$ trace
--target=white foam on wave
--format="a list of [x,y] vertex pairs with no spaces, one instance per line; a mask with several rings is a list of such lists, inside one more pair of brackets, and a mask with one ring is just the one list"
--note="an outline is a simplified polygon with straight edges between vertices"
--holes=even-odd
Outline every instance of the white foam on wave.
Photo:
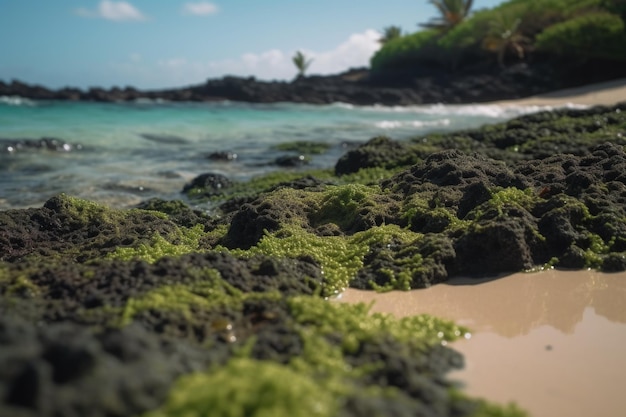
[[18,96],[0,96],[0,104],[3,104],[11,106],[32,106],[30,107],[36,106],[36,102],[32,100]]
[[383,120],[375,123],[375,126],[382,129],[394,129],[407,127],[418,128],[431,127],[446,126],[450,126],[451,120],[449,119],[440,119],[442,120],[424,121],[415,120],[413,121]]
[[581,109],[588,108],[589,106],[566,103],[561,106],[535,105],[517,105],[513,104],[509,105],[485,104],[449,105],[444,104],[424,105],[402,106],[387,106],[377,105],[360,107],[362,110],[383,113],[401,113],[405,114],[410,113],[428,115],[461,116],[470,116],[496,118],[498,119],[509,118],[542,111],[549,111],[561,108]]
[[332,107],[343,109],[354,109],[356,106],[352,104],[348,103],[340,102],[335,102],[329,105]]

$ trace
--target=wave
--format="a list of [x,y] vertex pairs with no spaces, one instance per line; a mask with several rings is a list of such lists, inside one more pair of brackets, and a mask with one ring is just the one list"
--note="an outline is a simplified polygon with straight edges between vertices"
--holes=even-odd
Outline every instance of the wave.
[[453,105],[440,104],[426,105],[396,106],[385,106],[379,105],[356,107],[357,109],[382,113],[408,113],[428,115],[457,116],[478,116],[501,119],[504,118],[509,118],[542,111],[550,111],[560,108],[583,109],[588,108],[589,106],[567,103],[562,106],[534,105],[513,105],[481,104]]
[[375,126],[382,129],[394,129],[408,127],[416,128],[433,127],[449,126],[451,124],[451,120],[446,118],[446,119],[437,120],[429,121],[417,121],[419,120],[411,121],[385,120],[381,121],[375,123]]
[[24,106],[33,107],[37,105],[36,101],[18,96],[0,96],[0,104],[12,106]]

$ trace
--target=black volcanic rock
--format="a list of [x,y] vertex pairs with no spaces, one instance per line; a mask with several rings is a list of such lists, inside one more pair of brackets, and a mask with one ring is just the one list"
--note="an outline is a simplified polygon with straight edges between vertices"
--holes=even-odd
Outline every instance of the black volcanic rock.
[[0,81],[0,96],[17,96],[34,99],[82,100],[89,101],[133,101],[139,99],[178,101],[220,101],[227,100],[258,103],[292,102],[297,103],[326,104],[341,102],[359,105],[400,105],[446,103],[458,104],[518,98],[544,93],[560,89],[613,79],[623,76],[623,68],[595,69],[590,76],[566,76],[547,62],[519,63],[503,69],[480,66],[462,71],[453,71],[442,69],[427,69],[419,73],[389,73],[384,76],[372,75],[366,68],[354,69],[336,75],[298,77],[291,82],[279,81],[263,81],[250,77],[227,76],[217,79],[209,79],[203,84],[179,88],[143,91],[128,87],[122,89],[118,87],[107,89],[93,87],[85,91],[72,88],[53,90],[37,85],[29,85],[15,80],[8,84]]
[[196,196],[202,195],[203,196],[209,196],[218,195],[222,193],[224,189],[233,185],[233,182],[227,177],[221,174],[213,173],[204,173],[196,177],[190,182],[185,185],[182,191],[184,193]]

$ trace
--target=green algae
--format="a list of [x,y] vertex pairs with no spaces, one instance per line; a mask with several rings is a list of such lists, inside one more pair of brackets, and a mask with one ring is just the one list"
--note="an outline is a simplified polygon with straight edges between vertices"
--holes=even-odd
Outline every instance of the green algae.
[[326,336],[340,334],[343,338],[341,346],[344,352],[355,352],[358,348],[359,344],[371,342],[383,334],[388,334],[401,343],[420,348],[437,345],[443,342],[453,341],[468,333],[468,329],[457,325],[450,321],[427,315],[418,315],[399,319],[390,314],[376,313],[370,313],[371,306],[363,303],[352,304],[334,303],[329,303],[319,299],[304,297],[294,297],[288,301],[291,312],[297,323],[314,327],[317,335]]
[[16,296],[23,298],[31,298],[38,297],[41,293],[41,289],[29,279],[26,274],[22,274],[12,277],[7,273],[3,274],[0,268],[0,293],[5,296],[11,297]]
[[257,245],[247,251],[237,250],[231,250],[234,255],[250,256],[254,254],[262,254],[274,257],[284,257],[295,258],[308,256],[314,258],[320,265],[325,276],[323,294],[327,296],[338,293],[347,287],[350,281],[362,265],[362,258],[368,250],[367,245],[351,245],[347,238],[339,236],[333,236],[321,237],[297,227],[291,225],[283,228],[277,233],[264,236]]
[[356,184],[349,184],[340,186],[328,186],[323,193],[320,199],[319,206],[312,215],[314,224],[334,223],[344,230],[349,229],[351,224],[353,224],[359,212],[363,210],[380,210],[381,206],[376,204],[375,197],[380,194],[380,188],[376,186],[369,187],[364,185]]
[[213,416],[236,417],[306,417],[310,416],[329,417],[335,415],[338,405],[338,400],[329,388],[319,384],[311,377],[295,371],[283,365],[244,358],[232,359],[223,367],[208,372],[191,374],[181,378],[175,384],[165,405],[159,410],[145,414],[144,417],[196,417]]
[[[153,290],[138,298],[130,298],[126,303],[121,314],[120,324],[125,325],[131,322],[133,317],[143,311],[153,310],[176,311],[181,312],[185,318],[191,319],[193,309],[197,307],[210,309],[243,301],[244,294],[222,279],[218,271],[211,269],[195,271],[197,281],[189,285],[178,284],[164,285]],[[189,270],[189,274],[195,274],[193,270]]]
[[453,208],[448,208],[441,204],[435,196],[430,196],[429,193],[416,193],[408,198],[403,205],[401,213],[403,218],[408,222],[408,227],[412,229],[419,228],[417,222],[423,222],[428,223],[428,231],[435,232],[452,232],[465,229],[469,226],[470,222],[458,218]]
[[[216,415],[223,416],[335,416],[347,397],[361,395],[395,401],[406,400],[406,395],[398,387],[373,385],[365,382],[368,375],[384,367],[384,363],[365,363],[356,366],[349,363],[348,356],[353,355],[361,344],[376,343],[388,336],[418,352],[441,343],[445,340],[455,340],[467,330],[448,321],[427,316],[399,319],[383,314],[371,314],[370,307],[362,303],[353,305],[334,303],[311,297],[296,297],[287,300],[289,312],[293,318],[295,331],[300,334],[303,345],[302,353],[283,364],[257,360],[241,355],[232,358],[224,365],[181,377],[174,385],[166,402],[160,409],[147,413],[143,417]],[[341,337],[340,343],[333,341],[333,337]],[[451,391],[450,398],[454,401],[454,395]]]
[[114,225],[129,217],[140,215],[148,214],[157,218],[166,220],[168,218],[167,214],[156,211],[137,209],[128,209],[126,210],[112,209],[104,205],[87,200],[63,194],[58,196],[61,201],[64,209],[67,214],[84,225],[92,223],[98,223],[102,222]]
[[416,240],[420,235],[393,225],[377,226],[355,234],[351,236],[319,236],[304,229],[293,225],[287,225],[277,232],[272,234],[267,234],[254,246],[247,251],[236,249],[229,251],[235,255],[246,256],[251,256],[255,254],[261,254],[273,257],[286,257],[290,258],[311,257],[320,263],[325,277],[324,282],[323,295],[327,297],[341,292],[347,287],[358,271],[363,265],[363,258],[374,243],[390,243],[394,238],[404,241]]
[[282,151],[288,151],[297,152],[303,154],[322,154],[328,151],[332,146],[330,143],[324,142],[300,141],[294,141],[292,142],[286,142],[278,144],[273,146],[272,149]]
[[158,233],[154,233],[149,243],[141,243],[134,247],[119,247],[113,252],[106,256],[106,258],[124,260],[140,259],[153,263],[165,256],[178,256],[201,251],[200,244],[200,240],[206,236],[203,225],[199,224],[191,228],[180,227],[166,239]]
[[335,179],[338,185],[345,184],[351,184],[374,185],[378,184],[381,181],[389,178],[406,168],[405,166],[392,167],[394,168],[377,167],[361,168],[357,172],[345,174]]
[[506,187],[508,188],[497,189],[491,192],[491,199],[489,200],[490,204],[498,210],[499,216],[503,213],[502,208],[506,205],[517,207],[530,212],[539,199],[538,198],[533,190],[529,188],[523,190],[515,187]]
[[[528,413],[522,409],[516,404],[511,402],[505,405],[491,403],[483,399],[473,400],[477,406],[474,411],[469,417],[529,417]],[[469,399],[467,395],[455,389],[451,389],[450,392],[451,396],[458,400]]]

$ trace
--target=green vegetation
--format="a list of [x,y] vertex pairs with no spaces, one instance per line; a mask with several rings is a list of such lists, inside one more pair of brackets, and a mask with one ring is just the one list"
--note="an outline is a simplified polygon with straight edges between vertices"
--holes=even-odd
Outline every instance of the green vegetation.
[[379,41],[381,44],[385,44],[390,41],[400,37],[402,36],[402,29],[398,26],[388,26],[383,29],[383,34]]
[[[181,377],[174,385],[165,404],[159,409],[143,415],[147,417],[181,416],[190,417],[212,415],[237,417],[250,416],[334,416],[346,398],[363,394],[391,402],[407,401],[405,394],[395,387],[363,385],[368,375],[383,367],[384,363],[351,364],[349,358],[354,356],[362,345],[376,346],[382,339],[388,343],[401,343],[407,354],[418,355],[444,341],[455,340],[468,331],[448,321],[425,315],[399,319],[383,314],[371,314],[369,307],[363,304],[350,305],[332,303],[309,297],[297,297],[288,300],[287,304],[294,328],[302,340],[302,353],[283,364],[252,359],[245,354],[232,358],[224,365]],[[447,394],[452,401],[467,399],[451,390]],[[489,405],[478,402],[479,409]],[[493,411],[500,408],[490,405]],[[336,338],[343,339],[337,344]]]
[[456,26],[468,17],[474,0],[428,0],[432,5],[436,7],[441,16],[429,22],[421,25],[427,28],[442,30],[447,30]]
[[272,149],[276,150],[285,151],[290,151],[297,152],[303,154],[322,154],[326,152],[332,145],[327,142],[298,141],[297,141],[292,142],[287,142],[278,144],[273,146]]
[[201,251],[200,246],[200,240],[204,235],[204,226],[199,224],[191,228],[181,227],[175,230],[167,239],[157,233],[154,234],[150,242],[142,243],[136,246],[130,247],[119,247],[113,252],[108,255],[108,258],[125,260],[140,259],[153,263],[165,256],[177,256],[189,253]]
[[300,51],[297,51],[295,55],[291,58],[298,71],[298,77],[303,77],[308,68],[312,62],[312,59],[307,59],[305,55]]
[[402,71],[411,73],[439,68],[469,67],[493,62],[501,66],[525,60],[534,55],[538,59],[554,59],[555,63],[566,56],[568,62],[581,64],[594,59],[622,62],[626,61],[626,33],[624,22],[626,7],[621,0],[510,0],[492,9],[481,10],[468,17],[462,13],[467,5],[460,1],[451,2],[433,1],[442,14],[440,18],[424,25],[428,30],[404,35],[386,43],[371,59],[371,65],[374,75]]
[[624,21],[619,16],[606,12],[596,12],[585,14],[551,26],[537,36],[536,41],[536,50],[548,52],[555,55],[569,57],[584,61],[595,58],[606,59],[614,59],[626,61],[626,33]]
[[190,374],[177,381],[171,392],[167,403],[159,410],[146,414],[145,417],[194,417],[217,416],[240,417],[330,417],[335,415],[339,400],[331,389],[318,383],[311,376],[297,372],[281,364],[244,358],[237,358],[229,361],[227,365],[210,372]]

